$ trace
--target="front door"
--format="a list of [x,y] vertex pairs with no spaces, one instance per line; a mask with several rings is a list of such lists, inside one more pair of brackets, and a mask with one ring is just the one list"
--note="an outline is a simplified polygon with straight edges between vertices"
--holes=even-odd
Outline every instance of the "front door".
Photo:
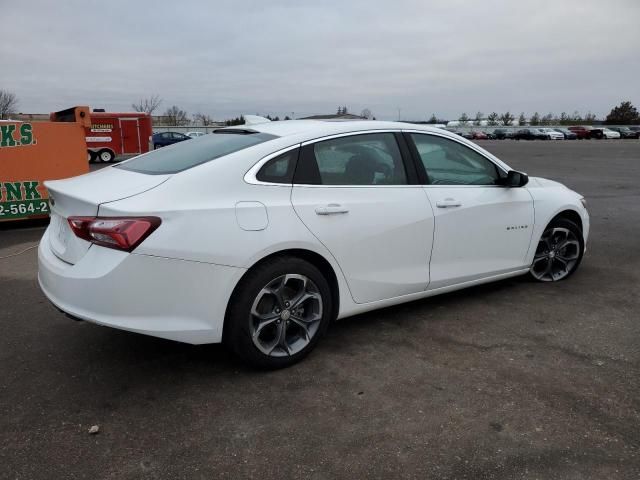
[[424,291],[429,283],[429,259],[431,252],[434,222],[432,209],[421,185],[408,185],[405,164],[394,133],[368,133],[334,138],[303,146],[292,189],[292,201],[295,211],[307,227],[331,253],[340,265],[355,303],[364,303]]
[[411,133],[411,137],[427,175],[425,190],[435,211],[435,232],[430,267],[431,280],[429,288],[434,289],[509,272],[526,267],[525,260],[531,240],[534,221],[533,199],[526,188],[509,188],[500,186],[501,180],[507,173],[479,152],[459,142],[436,135]]

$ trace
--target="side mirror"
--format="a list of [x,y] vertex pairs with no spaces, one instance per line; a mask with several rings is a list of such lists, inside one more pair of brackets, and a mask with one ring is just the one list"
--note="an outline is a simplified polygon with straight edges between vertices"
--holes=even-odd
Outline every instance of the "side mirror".
[[527,174],[513,170],[510,170],[507,175],[507,176],[503,181],[503,185],[507,187],[520,187],[524,186],[528,183],[529,179]]

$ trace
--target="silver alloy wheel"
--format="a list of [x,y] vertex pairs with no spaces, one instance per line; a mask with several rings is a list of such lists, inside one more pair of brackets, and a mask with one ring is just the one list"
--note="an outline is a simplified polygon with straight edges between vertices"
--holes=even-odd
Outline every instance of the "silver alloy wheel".
[[304,275],[294,274],[286,274],[278,277],[267,284],[257,295],[252,306],[250,316],[250,332],[254,345],[262,352],[267,355],[277,357],[295,355],[307,346],[318,330],[322,316],[323,302],[319,289],[313,281]]
[[105,150],[100,153],[100,160],[105,163],[109,163],[113,158],[112,154],[109,151]]
[[562,279],[571,273],[580,257],[580,242],[576,236],[570,229],[557,227],[547,229],[543,234],[538,244],[534,258],[530,270],[531,274],[538,280],[543,281],[557,281]]

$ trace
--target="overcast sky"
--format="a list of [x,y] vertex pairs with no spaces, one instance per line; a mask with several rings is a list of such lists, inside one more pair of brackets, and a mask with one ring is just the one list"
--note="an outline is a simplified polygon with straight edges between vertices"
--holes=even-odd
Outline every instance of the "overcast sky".
[[191,113],[204,112],[220,119],[245,113],[300,116],[334,112],[339,104],[358,114],[366,106],[380,119],[401,118],[419,120],[434,114],[452,120],[464,112],[473,117],[476,112],[569,112],[590,110],[601,117],[623,99],[640,104],[640,0],[432,1],[302,1],[273,0],[225,2],[203,1],[103,1],[0,0],[0,87],[18,94],[20,112],[48,112],[79,104],[115,110],[131,110],[131,103],[156,92],[163,100],[160,111],[175,104]]

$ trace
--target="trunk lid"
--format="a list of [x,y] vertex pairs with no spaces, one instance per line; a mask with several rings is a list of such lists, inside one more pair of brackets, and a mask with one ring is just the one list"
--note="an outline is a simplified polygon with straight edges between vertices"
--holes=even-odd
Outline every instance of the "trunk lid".
[[67,263],[75,264],[87,251],[92,244],[75,236],[66,219],[70,216],[97,216],[100,204],[118,200],[136,195],[156,187],[168,179],[171,175],[148,175],[111,167],[107,167],[85,175],[62,180],[48,181],[44,183],[49,192],[51,208],[51,220],[49,228],[49,242],[52,250],[56,256]]

